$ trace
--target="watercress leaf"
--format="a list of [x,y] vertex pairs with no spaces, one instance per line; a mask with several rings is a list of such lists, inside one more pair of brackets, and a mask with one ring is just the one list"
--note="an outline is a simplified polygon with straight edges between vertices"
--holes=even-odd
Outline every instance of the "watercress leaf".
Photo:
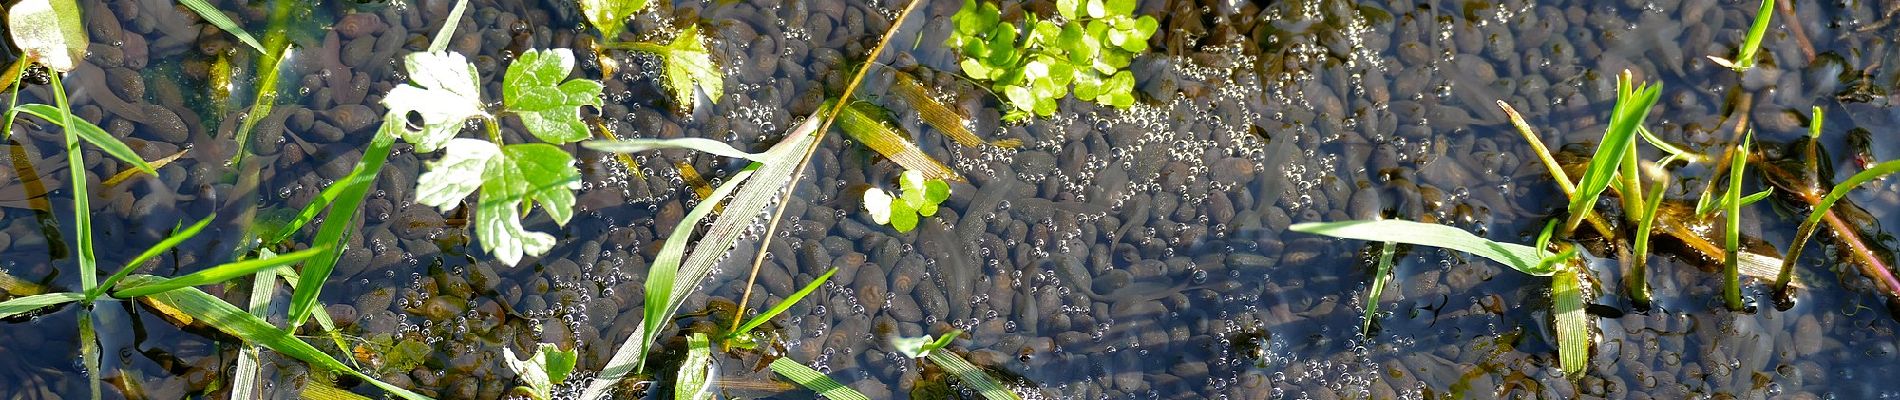
[[1081,12],[1082,0],[1056,0],[1056,6],[1059,14],[1064,18],[1072,21],[1077,20]]
[[487,194],[491,186],[502,186],[502,181],[490,180],[483,183],[483,194],[478,204],[476,214],[476,232],[483,246],[493,253],[498,260],[508,265],[516,265],[524,255],[543,254],[554,246],[556,238],[546,233],[526,231],[516,216],[521,201],[519,197],[503,200],[504,196],[491,196]]
[[931,335],[926,335],[921,337],[895,337],[891,339],[891,344],[899,353],[912,358],[922,358],[928,355],[928,352],[935,349],[927,349],[935,340]]
[[698,31],[697,25],[690,25],[678,35],[676,39],[668,45],[665,58],[664,76],[668,86],[673,93],[676,101],[682,108],[688,110],[692,109],[697,99],[694,91],[695,87],[703,91],[715,105],[723,95],[723,75],[713,63],[710,55]]
[[390,120],[406,121],[412,112],[420,117],[422,125],[420,130],[412,130],[407,127],[397,130],[401,138],[413,144],[420,153],[434,152],[456,135],[463,127],[464,121],[470,118],[487,115],[482,106],[476,69],[461,54],[452,52],[427,53],[418,51],[404,58],[412,82],[394,88],[383,98],[383,105],[389,109]]
[[901,190],[905,193],[905,197],[909,197],[909,193],[915,191],[921,195],[925,188],[925,182],[928,180],[921,171],[915,171],[907,170],[900,175],[899,181]]
[[562,48],[548,50],[528,50],[508,67],[503,84],[503,97],[506,107],[517,114],[529,132],[544,141],[555,143],[565,143],[584,139],[590,136],[586,126],[581,120],[581,106],[601,106],[602,84],[585,78],[562,82],[573,68],[575,61],[571,50]]
[[1087,15],[1091,18],[1103,18],[1107,12],[1105,4],[1103,0],[1087,0],[1086,7]]
[[891,205],[894,199],[889,193],[879,188],[870,188],[864,194],[862,198],[863,204],[865,208],[870,214],[874,222],[878,224],[890,224],[892,213]]
[[648,0],[579,0],[585,18],[598,29],[605,38],[616,38],[622,30],[628,18],[646,6]]
[[989,79],[991,75],[991,70],[976,59],[964,59],[960,64],[965,74],[975,79]]
[[896,230],[901,233],[908,232],[914,229],[918,222],[918,214],[916,210],[903,201],[893,201],[891,204],[891,216],[890,225]]
[[1105,30],[1107,41],[1111,45],[1119,47],[1124,46],[1124,44],[1128,39],[1127,31],[1112,28]]
[[555,385],[561,385],[571,373],[577,364],[578,358],[577,352],[572,350],[562,350],[553,343],[541,343],[537,353],[543,357],[549,382]]
[[535,143],[531,144],[514,144],[503,147],[502,151],[508,168],[513,170],[508,175],[518,176],[523,184],[521,188],[526,197],[541,204],[557,224],[563,225],[572,218],[575,199],[574,192],[579,188],[580,174],[571,155],[559,147],[550,144]]
[[1046,96],[1042,97],[1039,97],[1033,106],[1035,113],[1042,116],[1049,116],[1054,114],[1058,107],[1058,104],[1055,96]]
[[1136,20],[1135,29],[1137,38],[1144,42],[1152,36],[1158,28],[1158,22],[1154,17],[1144,15]]
[[1131,53],[1141,53],[1146,51],[1148,47],[1148,36],[1142,34],[1137,30],[1131,29],[1129,30],[1121,31],[1124,38],[1122,42],[1118,44],[1119,48]]
[[538,395],[545,395],[550,392],[553,386],[545,368],[545,354],[539,351],[525,359],[519,358],[509,346],[502,346],[504,354],[503,360],[516,374],[517,379],[528,389]]
[[950,196],[950,186],[943,179],[932,179],[924,182],[924,196],[927,203],[935,205],[947,200]]
[[416,202],[445,212],[461,204],[461,200],[481,187],[483,175],[491,163],[501,157],[501,148],[483,139],[455,138],[446,143],[443,157],[429,164],[429,171],[417,178]]
[[15,46],[19,47],[26,57],[58,72],[64,73],[73,70],[84,56],[89,44],[87,29],[82,18],[81,9],[74,0],[21,0],[9,8],[6,26]]
[[1033,104],[1034,97],[1029,88],[1022,86],[1010,86],[1005,89],[1004,93],[1012,104],[1019,106]]
[[1137,5],[1137,0],[1107,0],[1105,5],[1108,15],[1120,16],[1124,17],[1133,14]]

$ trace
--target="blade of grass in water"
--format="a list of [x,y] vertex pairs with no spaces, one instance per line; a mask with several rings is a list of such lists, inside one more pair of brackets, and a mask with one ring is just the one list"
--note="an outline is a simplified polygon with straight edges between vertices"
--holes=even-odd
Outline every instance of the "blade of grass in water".
[[773,371],[824,397],[834,400],[870,400],[867,396],[843,385],[829,377],[798,362],[784,356],[773,361],[769,366]]
[[989,400],[1022,400],[1015,393],[1006,389],[985,372],[961,357],[949,351],[940,349],[928,352],[927,359],[956,376],[965,384],[973,388],[984,397]]
[[434,53],[444,51],[452,38],[454,33],[458,28],[467,7],[468,0],[457,0],[455,5],[450,12],[443,25],[433,38],[428,49],[429,52]]
[[1636,134],[1636,127],[1640,126],[1659,97],[1661,84],[1634,86],[1632,74],[1627,70],[1619,76],[1618,89],[1619,96],[1613,110],[1609,127],[1605,134],[1569,202],[1568,209],[1569,216],[1565,226],[1564,232],[1574,231],[1582,220],[1594,207],[1598,197],[1610,184],[1624,158],[1624,153],[1630,151]]
[[[349,176],[351,179],[332,184],[349,186],[339,193],[313,243],[338,244],[345,243],[361,205],[388,157],[396,135],[392,130],[401,128],[405,122],[398,120],[386,120]],[[316,307],[318,294],[345,250],[344,246],[336,245],[328,248],[327,252],[311,259],[300,273],[300,279],[293,293],[290,305],[289,329],[295,329],[302,325]]]
[[1818,105],[1812,107],[1812,119],[1809,126],[1809,139],[1812,140],[1818,139],[1822,132],[1823,124],[1825,116],[1822,108]]
[[[819,121],[815,116],[809,118],[766,154],[747,184],[738,189],[690,254],[682,261],[671,287],[692,288],[704,279],[774,199],[776,194],[792,184],[791,176],[799,164],[799,159],[817,142],[814,134]],[[684,301],[689,292],[674,290],[661,301],[653,301],[658,298],[649,292],[645,315],[654,322],[643,322],[642,327],[620,345],[614,355],[582,395],[583,399],[600,399],[627,374],[643,367],[648,347]],[[695,207],[709,207],[717,201],[706,201]],[[654,263],[666,262],[664,258],[656,256]]]
[[[260,350],[255,346],[247,346],[238,349],[238,358],[232,378],[232,399],[258,399]],[[261,319],[268,317],[273,296],[278,287],[275,271],[267,270],[253,274],[248,313]],[[262,249],[259,254],[259,258],[275,258],[276,254],[267,249]]]
[[[250,151],[253,128],[272,112],[277,98],[279,77],[282,59],[291,51],[291,47],[287,43],[276,51],[265,54],[269,61],[267,65],[261,65],[264,74],[257,84],[258,91],[254,99],[252,106],[242,119],[235,135],[238,147],[231,161],[231,165],[239,165]],[[282,35],[277,32],[272,35]]]
[[[1816,204],[1808,216],[1799,227],[1786,256],[1782,261],[1776,284],[1779,290],[1785,292],[1792,278],[1792,269],[1808,241],[1823,218],[1830,213],[1830,209],[1850,192],[1864,184],[1900,171],[1900,160],[1891,160],[1876,164],[1833,186],[1829,193]],[[1880,274],[1868,274],[1887,291],[1890,296],[1900,295],[1900,281],[1896,281],[1892,273]]]
[[1732,311],[1742,310],[1742,301],[1740,291],[1739,253],[1741,188],[1743,170],[1752,139],[1752,132],[1744,136],[1744,140],[1737,149],[1736,156],[1731,158],[1729,185],[1724,195],[1726,209],[1724,273],[1724,297],[1727,307]]
[[1763,0],[1760,5],[1756,17],[1739,49],[1735,60],[1729,60],[1714,56],[1708,56],[1712,61],[1739,72],[1748,70],[1755,65],[1757,56],[1775,7],[1775,0]]
[[1645,308],[1651,301],[1646,282],[1649,239],[1661,204],[1670,179],[1666,173],[1656,179],[1649,193],[1653,195],[1646,199],[1639,213],[1638,226],[1633,243],[1634,248],[1631,263],[1632,267],[1626,276],[1625,284],[1636,304]]
[[1373,221],[1350,221],[1294,224],[1288,228],[1294,231],[1350,239],[1393,242],[1445,248],[1483,257],[1535,276],[1548,276],[1556,271],[1548,269],[1540,269],[1539,264],[1542,258],[1539,250],[1523,245],[1491,241],[1454,227],[1400,220],[1377,220]]
[[[1637,132],[1642,139],[1675,159],[1683,160],[1689,163],[1696,164],[1707,162],[1707,157],[1681,148],[1665,141],[1656,135],[1645,127],[1638,125]],[[1666,165],[1669,163],[1665,162],[1660,164]]]
[[99,286],[85,292],[85,301],[90,302],[114,286],[121,280],[140,265],[166,251],[199,234],[217,216],[213,215],[205,218],[194,224],[181,230],[176,230],[173,234],[126,263],[119,271],[110,276]]
[[273,257],[247,260],[224,264],[182,276],[144,284],[130,285],[113,293],[114,297],[127,298],[150,295],[176,289],[223,282],[240,277],[254,274],[281,266],[293,264],[330,251],[330,246],[320,246],[315,248],[284,254]]
[[888,124],[888,112],[872,104],[861,102],[850,102],[839,114],[838,126],[850,137],[909,170],[922,172],[927,178],[960,181],[965,180],[954,171],[926,153],[920,148],[905,134]]
[[1576,269],[1565,267],[1552,276],[1552,295],[1553,312],[1556,328],[1559,361],[1566,375],[1576,378],[1587,367],[1588,349],[1590,342],[1588,321],[1584,309],[1581,277]]
[[780,314],[788,310],[793,305],[820,287],[836,272],[838,268],[834,267],[804,287],[787,297],[782,301],[766,311],[755,316],[732,332],[731,336],[742,336]]
[[[889,91],[915,109],[922,120],[951,138],[959,144],[965,146],[982,146],[985,142],[967,127],[962,116],[927,93],[926,89],[909,73],[897,72]],[[1020,146],[1021,141],[1013,138],[990,143],[1000,147],[1012,148]]]
[[661,149],[689,149],[721,156],[758,161],[764,157],[764,153],[750,153],[739,150],[725,143],[709,139],[697,138],[653,139],[643,138],[582,142],[583,147],[598,151],[626,154]]
[[[281,354],[309,363],[314,367],[351,375],[402,398],[413,400],[427,400],[427,397],[381,381],[349,367],[283,330],[222,300],[197,289],[188,287],[143,297],[144,301],[182,312],[201,320],[211,327],[249,343],[263,346]],[[129,284],[149,285],[158,282],[161,278],[150,276],[136,275],[126,279]]]
[[56,292],[58,293],[39,294],[14,298],[0,303],[0,319],[8,318],[25,313],[56,305],[82,300],[85,295],[75,292]]
[[[49,73],[58,109],[50,110],[56,112],[64,132],[65,142],[73,196],[73,208],[75,223],[82,291],[90,292],[98,286],[96,260],[93,249],[87,176],[81,152],[79,148],[81,124],[97,129],[92,124],[74,119],[70,111],[70,105],[61,81],[61,73]],[[81,357],[89,377],[88,381],[91,398],[96,400],[101,398],[101,382],[103,375],[98,355],[99,351],[90,310],[83,310],[79,318]],[[107,138],[112,138],[101,130],[100,134]],[[112,142],[124,146],[113,137]],[[53,121],[44,114],[40,117]],[[139,160],[135,154],[131,158]]]
[[[688,212],[666,239],[649,270],[646,282],[646,304],[661,305],[668,301],[676,289],[676,277],[692,232],[699,226],[701,221],[757,170],[756,164],[736,174]],[[669,320],[668,316],[660,313],[662,309],[656,306],[647,306],[643,318],[643,332],[656,332]]]
[[87,370],[91,399],[97,400],[102,398],[101,383],[103,372],[100,359],[101,350],[97,338],[96,328],[93,323],[91,309],[81,309],[78,320],[79,337],[80,341],[82,362]]
[[262,45],[236,22],[232,20],[215,6],[203,0],[178,0],[183,4],[207,22],[234,36],[243,43],[262,53],[266,51]]
[[1371,327],[1377,316],[1377,308],[1384,286],[1386,285],[1395,254],[1397,244],[1392,242],[1382,242],[1381,251],[1372,282],[1367,295],[1366,306],[1361,334],[1371,336]]
[[127,145],[98,126],[81,119],[72,119],[66,112],[60,111],[66,107],[58,107],[41,104],[25,104],[14,107],[16,111],[38,117],[67,128],[67,132],[71,132],[79,138],[100,148],[102,152],[131,165],[148,174],[155,173],[152,167]]

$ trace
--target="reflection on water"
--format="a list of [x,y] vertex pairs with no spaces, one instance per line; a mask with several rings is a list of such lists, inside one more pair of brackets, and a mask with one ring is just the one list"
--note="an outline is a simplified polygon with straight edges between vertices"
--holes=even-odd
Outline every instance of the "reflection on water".
[[[875,398],[971,396],[941,372],[896,355],[886,338],[968,330],[951,348],[1030,393],[1067,398],[1579,397],[1815,395],[1856,398],[1889,395],[1877,379],[1895,376],[1893,318],[1854,267],[1818,250],[1802,261],[1803,296],[1794,309],[1730,313],[1719,306],[1719,277],[1694,252],[1658,251],[1649,268],[1658,309],[1638,313],[1618,295],[1617,262],[1598,258],[1597,339],[1588,375],[1571,382],[1557,368],[1544,281],[1452,253],[1416,247],[1402,252],[1371,337],[1358,336],[1372,254],[1365,244],[1285,232],[1290,223],[1385,216],[1448,224],[1504,241],[1526,242],[1562,205],[1554,184],[1494,103],[1509,102],[1562,157],[1583,157],[1604,129],[1618,71],[1665,84],[1649,127],[1664,139],[1711,155],[1723,149],[1744,115],[1763,141],[1785,142],[1804,135],[1811,105],[1830,113],[1823,139],[1839,177],[1863,167],[1846,160],[1900,158],[1878,135],[1898,122],[1887,102],[1895,56],[1888,4],[1797,3],[1777,16],[1760,67],[1739,75],[1704,58],[1731,55],[1757,3],[1711,1],[1385,3],[1312,0],[1295,2],[1142,1],[1137,12],[1163,21],[1149,53],[1131,63],[1142,102],[1123,112],[1068,100],[1056,116],[1021,125],[1000,124],[997,99],[954,73],[957,55],[942,45],[959,2],[932,2],[903,27],[917,45],[880,60],[862,93],[894,112],[921,147],[965,175],[941,213],[901,235],[857,212],[861,188],[890,183],[901,170],[842,138],[823,144],[788,205],[749,308],[773,304],[833,266],[840,270],[821,290],[775,322],[773,346],[722,358],[723,389],[733,396],[799,396],[756,367],[771,356],[798,359]],[[246,49],[170,4],[135,1],[84,2],[95,42],[86,67],[69,80],[77,111],[152,159],[192,149],[153,178],[91,192],[104,265],[125,260],[176,226],[220,211],[214,230],[143,269],[171,276],[229,259],[249,224],[301,207],[349,171],[369,137],[382,94],[403,79],[395,59],[425,46],[453,2],[328,3],[296,14],[329,30],[294,29],[282,103],[261,122],[252,143],[258,162],[234,170],[229,126],[247,110],[246,90],[209,102],[213,72],[229,70],[238,89],[255,80]],[[714,185],[743,165],[685,151],[636,155],[637,172],[610,155],[584,151],[579,217],[565,227],[530,218],[529,230],[561,233],[561,244],[546,257],[509,268],[471,245],[464,211],[444,213],[411,203],[421,158],[399,146],[377,183],[323,300],[358,351],[425,345],[404,363],[355,358],[382,380],[444,398],[497,398],[514,385],[498,349],[550,342],[581,349],[581,371],[597,370],[639,322],[646,264],[694,200],[682,162]],[[720,102],[681,116],[663,94],[652,56],[615,54],[600,121],[624,137],[707,137],[761,150],[823,102],[895,17],[896,4],[820,0],[666,3],[633,19],[634,33],[698,20],[732,85]],[[78,286],[64,244],[72,211],[57,154],[58,132],[24,123],[14,133],[0,189],[0,267],[13,276],[63,289]],[[205,329],[180,329],[129,303],[107,303],[92,311],[102,324],[109,387],[154,399],[221,392],[237,345]],[[592,40],[570,2],[474,2],[450,49],[471,56],[490,94],[512,56],[531,47],[586,47]],[[0,386],[16,397],[70,397],[86,389],[70,330],[82,309],[69,307],[0,328],[0,348],[21,356],[0,366]],[[902,96],[886,96],[895,71],[908,73],[971,119],[973,131],[989,140],[1020,139],[1022,147],[962,146],[918,120]],[[689,300],[678,325],[693,330],[727,322],[756,243],[748,239]],[[1743,232],[1772,244],[1788,243],[1795,221],[1765,204],[1750,210]],[[1874,222],[1895,218],[1900,192],[1880,181],[1850,196]],[[1692,202],[1710,168],[1678,169],[1669,197]],[[271,6],[226,1],[236,19],[262,27]],[[265,368],[289,383],[307,367],[281,358]],[[87,149],[92,176],[115,174],[121,165]],[[660,365],[675,364],[683,339],[668,336]],[[28,85],[22,98],[49,99],[44,85]],[[587,59],[580,74],[599,77],[603,63]],[[209,289],[241,300],[244,288]],[[1747,296],[1766,300],[1764,286],[1750,285]],[[1856,129],[1875,139],[1848,142]]]

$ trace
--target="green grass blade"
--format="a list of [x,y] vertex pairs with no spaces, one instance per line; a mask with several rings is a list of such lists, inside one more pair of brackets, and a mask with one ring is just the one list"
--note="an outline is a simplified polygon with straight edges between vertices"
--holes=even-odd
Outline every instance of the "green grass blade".
[[1812,106],[1812,119],[1809,126],[1809,139],[1812,140],[1818,139],[1822,132],[1823,124],[1825,116],[1822,107],[1818,106]]
[[710,341],[704,333],[695,333],[688,338],[688,355],[682,362],[676,381],[672,383],[674,388],[673,398],[680,400],[709,400],[713,398],[712,383],[712,377],[715,372],[711,358]]
[[1376,319],[1378,302],[1386,285],[1395,254],[1397,244],[1392,242],[1382,242],[1381,251],[1374,276],[1366,298],[1366,308],[1361,333],[1370,336],[1372,323]]
[[1725,231],[1724,284],[1724,297],[1727,307],[1733,311],[1742,309],[1742,301],[1740,291],[1739,253],[1741,192],[1742,176],[1743,170],[1752,139],[1752,132],[1749,132],[1736,150],[1736,156],[1732,157],[1729,173],[1729,183],[1724,198],[1726,227]]
[[8,318],[47,307],[81,300],[85,297],[82,293],[74,292],[59,292],[18,297],[0,303],[0,319]]
[[[257,399],[260,377],[260,369],[259,360],[261,352],[257,347],[248,345],[238,349],[238,357],[232,378],[232,399]],[[273,297],[278,287],[276,273],[270,269],[253,274],[248,313],[261,319],[268,317]],[[278,255],[265,248],[260,251],[260,257],[273,258]]]
[[[1706,157],[1671,144],[1657,136],[1645,127],[1638,125],[1637,130],[1638,134],[1644,141],[1661,150],[1666,154],[1675,157],[1668,160],[1680,159],[1692,164],[1707,162]],[[1667,166],[1668,162],[1664,162],[1659,164]]]
[[1022,400],[1015,393],[1006,389],[989,375],[979,368],[951,351],[930,351],[927,359],[956,376],[965,384],[973,388],[984,397],[989,400]]
[[1734,63],[1734,69],[1738,71],[1744,71],[1755,66],[1760,47],[1773,14],[1774,0],[1763,0],[1757,13],[1756,18],[1750,28]]
[[780,314],[786,311],[792,306],[817,289],[823,286],[838,269],[834,266],[824,274],[764,312],[755,316],[743,325],[730,334],[734,336],[742,336]]
[[173,234],[126,263],[119,271],[110,276],[98,286],[85,292],[85,301],[89,303],[117,284],[121,280],[140,265],[166,251],[199,234],[216,216],[214,215],[203,219],[189,227],[182,230],[177,230]]
[[215,6],[203,0],[180,0],[181,3],[194,12],[207,22],[235,36],[238,40],[262,53],[266,51],[262,45],[236,22],[232,20]]
[[81,139],[98,147],[106,154],[125,162],[146,173],[155,173],[153,168],[127,145],[98,126],[81,119],[67,119],[71,116],[55,106],[42,104],[25,104],[15,107],[16,111],[32,115],[69,129],[66,131],[74,133]]
[[646,138],[631,138],[631,139],[586,141],[582,143],[583,147],[597,151],[626,154],[661,149],[689,149],[726,157],[738,158],[756,161],[760,161],[765,154],[744,152],[724,143],[709,139],[699,138],[654,139]]
[[[335,200],[313,243],[340,244],[345,242],[368,191],[372,187],[390,152],[396,135],[392,130],[401,128],[405,122],[398,120],[386,120],[349,176],[354,179],[333,184],[349,186]],[[316,307],[318,295],[345,249],[342,245],[330,246],[329,251],[309,261],[300,273],[300,279],[291,299],[289,327],[293,329],[302,325]]]
[[861,143],[908,170],[922,172],[927,178],[957,181],[964,181],[963,177],[925,152],[912,141],[907,134],[902,133],[888,123],[888,112],[872,104],[861,102],[853,102],[841,109],[837,124],[847,136]]
[[[1889,160],[1874,165],[1833,186],[1829,193],[1818,203],[1814,206],[1807,218],[1799,227],[1787,254],[1782,260],[1777,280],[1779,290],[1785,291],[1792,279],[1792,271],[1794,264],[1821,221],[1828,213],[1832,206],[1845,197],[1848,193],[1864,184],[1900,171],[1900,160]],[[1882,279],[1876,277],[1876,282]]]
[[[740,188],[696,245],[693,252],[681,263],[680,271],[673,280],[675,287],[694,287],[705,278],[757,219],[785,188],[793,184],[792,177],[799,167],[802,159],[817,142],[816,135],[821,119],[815,115],[809,117],[769,151],[747,185]],[[657,337],[659,329],[650,329],[643,327],[621,344],[611,359],[581,396],[590,399],[600,398],[629,373],[643,366],[648,347]],[[685,291],[672,291],[664,302],[648,302],[645,315],[662,317],[650,326],[664,327],[689,294]],[[656,255],[655,264],[663,261]]]
[[784,356],[773,361],[769,366],[773,371],[818,394],[832,400],[870,400],[866,395],[843,385],[829,377],[798,362]]
[[458,28],[467,7],[468,0],[457,0],[444,24],[433,38],[427,51],[433,53],[445,51],[454,33]]
[[1774,192],[1772,188],[1768,188],[1761,191],[1745,196],[1741,197],[1739,201],[1741,206],[1746,206],[1765,199]]
[[[154,294],[143,299],[177,310],[201,320],[211,327],[240,339],[247,343],[263,346],[281,354],[304,361],[315,367],[351,375],[404,399],[424,400],[428,397],[382,382],[349,367],[285,331],[220,299],[195,288],[180,289]],[[153,276],[135,275],[126,281],[133,284],[146,285],[155,283],[163,279]]]
[[[319,326],[331,340],[333,345],[340,351],[347,352],[351,351],[344,338],[327,312],[313,312],[311,319],[317,321]],[[294,292],[296,284],[300,279],[293,269],[286,267],[275,268],[275,274],[284,279],[284,283],[288,284]],[[354,367],[361,368],[354,357],[344,359]]]
[[1542,258],[1538,250],[1524,245],[1498,242],[1482,238],[1454,227],[1400,220],[1350,221],[1294,224],[1288,228],[1295,231],[1341,238],[1374,241],[1384,241],[1445,248],[1475,255],[1492,260],[1533,276],[1550,276],[1556,271],[1539,268],[1539,262]]
[[274,257],[246,260],[220,265],[186,275],[144,284],[130,285],[113,293],[114,297],[127,298],[150,295],[180,288],[219,283],[240,277],[299,262],[327,252],[330,246],[320,246],[315,248],[279,255]]
[[642,324],[645,332],[657,332],[668,319],[663,306],[672,296],[676,288],[676,278],[681,262],[685,258],[686,247],[692,233],[706,216],[718,208],[722,202],[757,170],[758,165],[754,164],[736,174],[690,210],[667,238],[649,269],[646,283],[646,300]]
[[[79,146],[82,129],[67,128],[64,132],[67,160],[73,198],[73,209],[76,228],[76,238],[82,287],[82,291],[91,291],[98,286],[96,259],[94,251],[91,221],[90,197],[88,191],[89,186],[84,162]],[[60,121],[61,127],[73,127],[82,124],[97,130],[97,126],[74,119],[70,111],[70,105],[61,81],[61,73],[49,74],[58,109],[49,109],[50,113],[40,117],[52,121]],[[101,129],[99,134],[109,138]],[[57,115],[58,119],[48,118],[53,115]],[[96,387],[94,398],[98,398]],[[94,375],[95,386],[98,376]],[[139,159],[134,154],[132,159]],[[15,107],[16,111],[22,107]],[[151,171],[147,165],[146,170]]]
[[1626,275],[1626,285],[1631,294],[1632,299],[1639,305],[1647,306],[1651,299],[1648,292],[1646,282],[1649,239],[1651,235],[1657,213],[1669,183],[1669,177],[1663,175],[1652,187],[1650,191],[1653,195],[1645,201],[1639,215],[1638,227],[1633,244],[1634,249],[1631,262],[1632,268]]
[[90,394],[91,399],[97,400],[102,398],[101,383],[104,377],[100,359],[101,350],[98,342],[96,329],[90,309],[82,309],[79,315],[78,324],[82,363],[87,370]]
[[1574,231],[1586,214],[1592,210],[1599,196],[1610,184],[1624,158],[1624,154],[1632,150],[1637,127],[1641,125],[1660,95],[1660,84],[1633,87],[1631,74],[1627,71],[1619,77],[1619,97],[1613,109],[1610,125],[1598,147],[1578,185],[1577,190],[1570,198],[1568,208],[1569,217],[1565,225],[1565,232]]
[[1560,272],[1552,276],[1552,293],[1553,315],[1555,320],[1559,362],[1567,376],[1579,377],[1587,365],[1590,341],[1587,315],[1584,310],[1584,303],[1580,272],[1570,268],[1563,268]]
[[[251,150],[252,133],[255,127],[271,113],[278,97],[279,81],[283,57],[290,52],[291,47],[285,43],[279,50],[265,53],[269,63],[259,65],[264,74],[256,85],[258,91],[249,110],[245,113],[235,134],[238,147],[229,165],[238,166]],[[274,33],[273,46],[282,41],[281,34]]]

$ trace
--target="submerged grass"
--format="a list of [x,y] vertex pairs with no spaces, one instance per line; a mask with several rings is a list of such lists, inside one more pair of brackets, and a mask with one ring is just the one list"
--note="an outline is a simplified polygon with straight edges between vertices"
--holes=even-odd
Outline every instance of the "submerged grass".
[[[1777,290],[1784,293],[1788,292],[1794,266],[1805,246],[1824,217],[1831,215],[1830,209],[1850,192],[1864,184],[1900,171],[1900,160],[1891,160],[1876,164],[1835,185],[1819,202],[1814,205],[1808,216],[1799,227],[1786,256],[1783,260],[1776,281]],[[1900,297],[1900,281],[1896,281],[1891,273],[1879,274],[1869,274],[1890,297]]]
[[833,400],[870,400],[864,394],[843,385],[831,378],[803,364],[788,358],[781,357],[770,363],[769,367],[775,372],[820,395]]
[[1741,310],[1743,306],[1740,290],[1739,254],[1741,191],[1743,170],[1752,140],[1752,133],[1744,136],[1743,142],[1737,145],[1736,156],[1731,158],[1729,173],[1729,184],[1724,194],[1725,218],[1724,296],[1725,303],[1731,311]]

